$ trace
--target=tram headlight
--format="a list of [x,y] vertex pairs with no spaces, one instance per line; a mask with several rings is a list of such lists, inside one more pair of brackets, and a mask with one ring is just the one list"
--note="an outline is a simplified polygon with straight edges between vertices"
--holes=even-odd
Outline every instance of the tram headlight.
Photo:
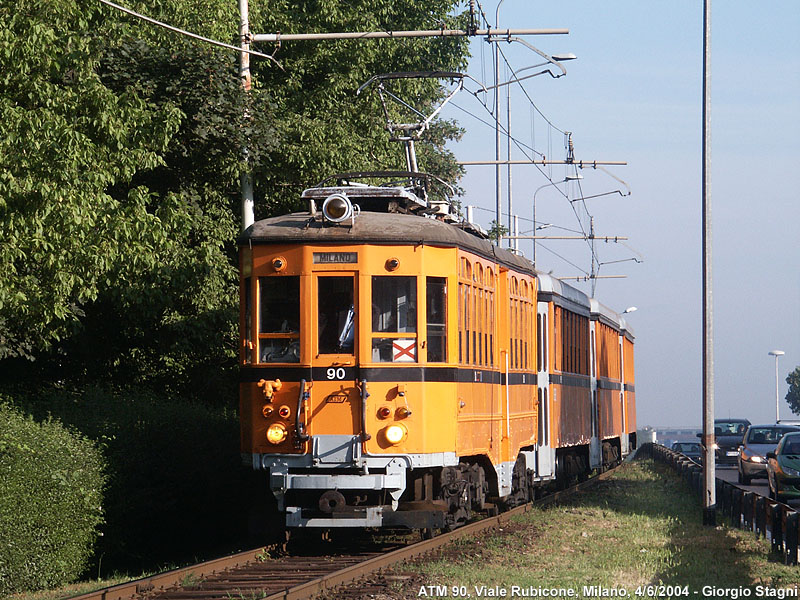
[[283,442],[287,437],[288,433],[284,425],[280,423],[277,423],[272,425],[268,428],[266,436],[268,441],[273,444],[279,444]]
[[332,194],[325,199],[323,204],[322,211],[325,218],[333,222],[339,223],[351,217],[353,213],[353,207],[349,199],[343,194]]
[[272,261],[272,266],[276,272],[280,272],[285,270],[287,265],[287,261],[285,257],[281,256],[277,256]]
[[395,424],[388,427],[384,429],[384,436],[389,443],[393,445],[398,444],[404,440],[407,434],[407,430],[404,426]]

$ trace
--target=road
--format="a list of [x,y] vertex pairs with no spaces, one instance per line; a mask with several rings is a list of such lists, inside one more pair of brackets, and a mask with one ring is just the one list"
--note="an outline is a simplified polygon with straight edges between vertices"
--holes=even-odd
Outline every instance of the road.
[[[769,498],[769,489],[766,478],[762,479],[753,479],[751,485],[738,484],[738,471],[736,467],[730,467],[717,465],[716,470],[716,477],[736,485],[744,489]],[[800,500],[791,500],[785,503],[795,509],[800,509]]]
[[769,496],[769,490],[766,478],[762,479],[753,479],[751,485],[738,484],[738,471],[736,467],[721,466],[717,464],[716,469],[716,477],[737,485],[738,486],[748,491],[754,492],[760,495],[767,497]]

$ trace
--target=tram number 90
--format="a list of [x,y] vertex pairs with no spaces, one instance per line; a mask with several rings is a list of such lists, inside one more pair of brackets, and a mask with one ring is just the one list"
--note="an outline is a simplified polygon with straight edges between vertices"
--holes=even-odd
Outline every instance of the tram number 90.
[[345,379],[346,374],[345,369],[340,367],[341,368],[328,368],[326,372],[327,378],[329,380],[341,380]]

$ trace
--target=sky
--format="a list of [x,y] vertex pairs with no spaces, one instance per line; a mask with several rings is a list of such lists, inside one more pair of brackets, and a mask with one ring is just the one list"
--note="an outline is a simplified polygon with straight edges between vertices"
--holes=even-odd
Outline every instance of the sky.
[[[540,187],[575,173],[575,168],[516,166],[512,169],[512,202],[522,230],[530,229],[535,192],[538,223],[553,223],[538,235],[571,235],[590,226],[587,211],[593,216],[596,236],[626,236],[625,242],[596,244],[601,274],[626,277],[594,280],[596,298],[618,312],[634,305],[638,310],[625,316],[636,335],[636,396],[639,427],[699,426],[702,420],[701,137],[702,115],[702,1],[643,2],[639,0],[535,2],[528,0],[504,0],[499,10],[500,28],[568,28],[569,35],[525,37],[528,42],[548,54],[574,53],[578,58],[564,63],[568,75],[555,79],[545,74],[525,81],[525,89],[542,116],[531,117],[531,105],[518,86],[511,86],[511,134],[516,140],[554,159],[565,159],[564,131],[572,132],[576,161],[627,161],[627,166],[606,167],[612,176],[598,169],[582,169],[580,182]],[[747,418],[754,423],[774,422],[776,409],[775,358],[767,353],[778,348],[780,418],[793,417],[784,400],[788,387],[784,379],[800,362],[800,208],[796,175],[800,165],[800,4],[793,0],[757,3],[734,0],[712,2],[711,67],[711,176],[715,416]],[[452,149],[459,160],[494,160],[494,128],[481,99],[492,106],[492,95],[461,92],[443,115],[458,120],[467,133]],[[583,276],[590,270],[590,252],[586,242],[546,240],[536,246],[537,267],[558,277]],[[463,180],[463,204],[476,206],[475,220],[486,228],[495,217],[494,167],[472,166]],[[493,78],[490,44],[474,39],[469,74],[490,86]],[[513,69],[541,63],[540,57],[521,45],[500,43]],[[497,4],[485,1],[482,8],[493,23]],[[592,282],[568,281],[590,294]],[[572,204],[570,199],[608,192],[612,193]],[[519,241],[520,249],[531,258],[531,241]],[[523,152],[512,146],[511,159],[523,160]],[[503,170],[503,211],[508,197]]]

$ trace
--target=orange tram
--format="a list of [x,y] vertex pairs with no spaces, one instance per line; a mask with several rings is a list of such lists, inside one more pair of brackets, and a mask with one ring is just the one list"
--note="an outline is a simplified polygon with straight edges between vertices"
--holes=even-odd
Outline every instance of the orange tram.
[[533,499],[547,486],[560,486],[616,464],[636,446],[633,333],[622,317],[573,287],[535,270],[527,259],[492,244],[469,223],[456,223],[406,187],[376,186],[339,181],[339,185],[305,190],[310,210],[255,222],[240,236],[241,352],[240,402],[242,451],[245,462],[264,472],[288,528],[397,527],[428,529],[455,527],[491,503],[512,506]]

